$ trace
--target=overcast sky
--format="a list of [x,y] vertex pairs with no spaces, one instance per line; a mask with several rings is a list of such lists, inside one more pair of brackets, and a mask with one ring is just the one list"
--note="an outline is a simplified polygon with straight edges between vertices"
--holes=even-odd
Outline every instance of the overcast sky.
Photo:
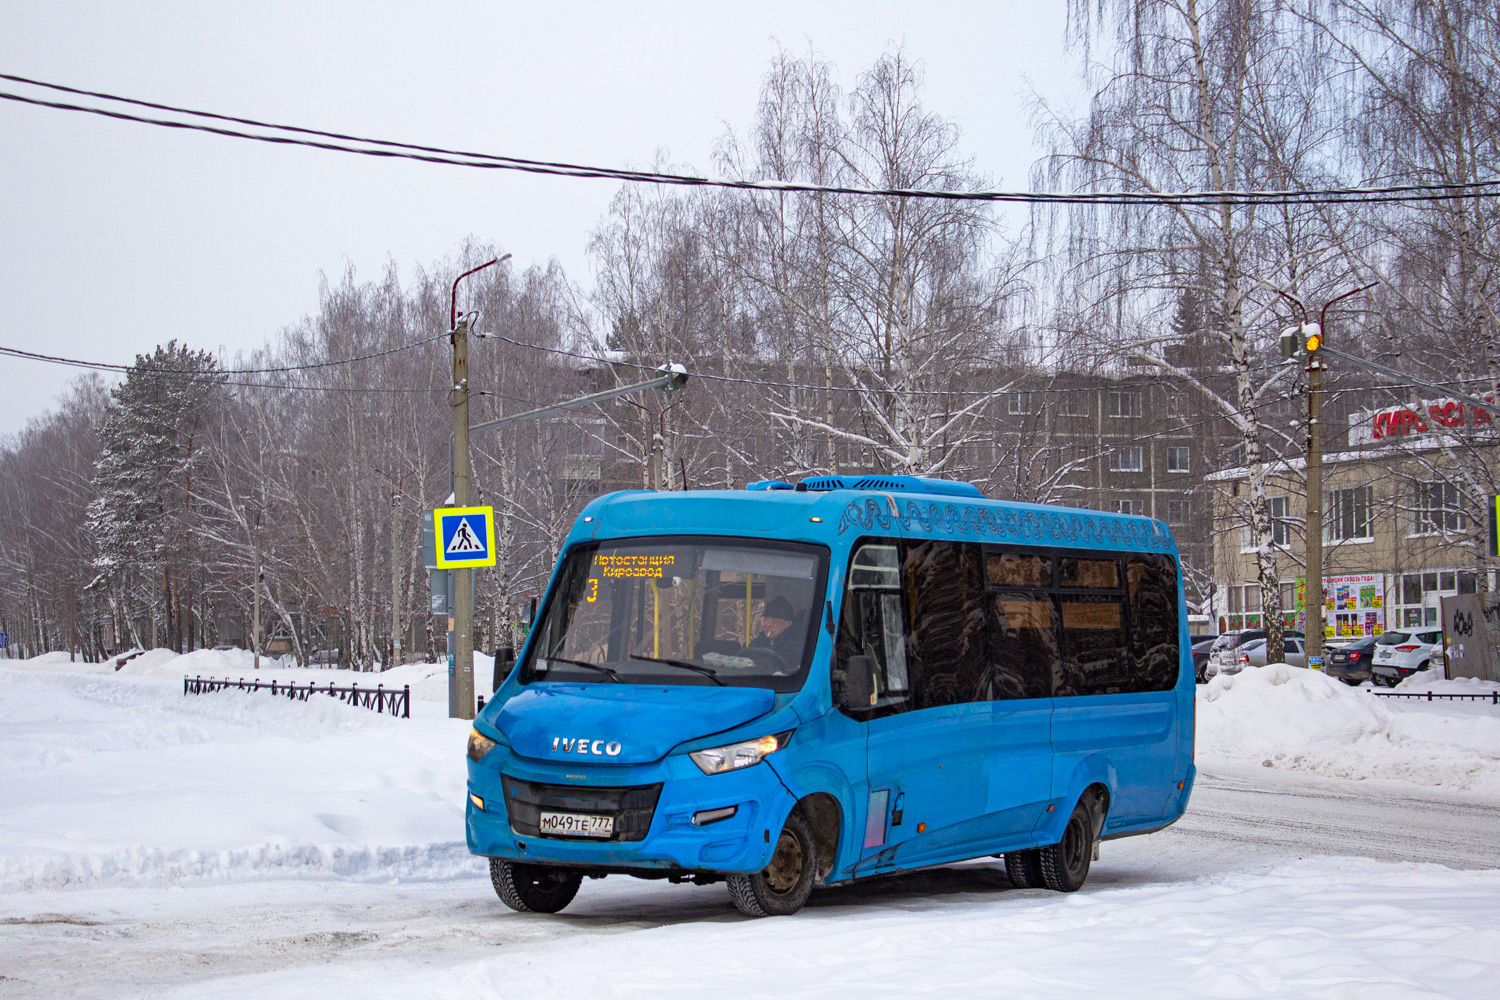
[[[811,45],[834,64],[846,90],[880,52],[899,43],[926,66],[926,105],[962,125],[964,147],[999,187],[1025,188],[1035,151],[1025,105],[1030,89],[1061,99],[1075,89],[1074,59],[1063,52],[1063,0],[943,2],[572,3],[82,3],[0,1],[0,71],[166,103],[370,136],[528,157],[618,166],[649,166],[659,150],[677,164],[708,170],[714,141],[727,127],[744,128],[753,115],[759,81],[778,44],[802,53]],[[469,234],[510,249],[520,267],[557,257],[575,280],[589,280],[585,243],[618,186],[612,181],[559,179],[380,160],[161,129],[0,102],[0,345],[122,364],[170,337],[229,353],[254,346],[316,308],[320,278],[352,267],[372,279],[393,259],[404,274],[451,254]],[[77,370],[0,357],[0,435],[12,433],[47,408]]]

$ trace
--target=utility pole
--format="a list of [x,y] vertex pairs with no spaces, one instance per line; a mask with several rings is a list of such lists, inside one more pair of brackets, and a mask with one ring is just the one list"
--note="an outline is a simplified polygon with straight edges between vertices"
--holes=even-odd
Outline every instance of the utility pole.
[[[1325,632],[1323,621],[1325,608],[1322,577],[1323,556],[1322,549],[1322,486],[1323,482],[1322,445],[1320,434],[1323,365],[1315,348],[1308,351],[1308,417],[1306,455],[1306,585],[1305,603],[1307,619],[1306,644],[1307,664],[1310,669],[1322,669]],[[1312,341],[1321,346],[1321,334],[1312,334],[1304,343]]]
[[[453,386],[451,399],[453,418],[451,457],[453,506],[469,507],[471,482],[469,431],[468,355],[470,320],[467,315],[460,319],[456,310],[457,285],[466,277],[509,258],[509,253],[460,274],[453,283],[450,306],[450,339],[453,349]],[[469,566],[451,570],[454,632],[452,675],[454,679],[451,688],[456,700],[456,717],[466,719],[474,718],[475,701],[473,671],[473,569]]]
[[1297,307],[1303,318],[1302,326],[1285,329],[1280,336],[1281,352],[1289,358],[1305,353],[1307,359],[1308,391],[1306,458],[1305,604],[1307,620],[1306,638],[1307,664],[1310,669],[1321,670],[1324,662],[1325,628],[1325,603],[1322,574],[1323,562],[1323,478],[1321,420],[1324,365],[1319,354],[1325,352],[1342,357],[1341,353],[1324,347],[1328,309],[1337,302],[1373,288],[1378,281],[1342,294],[1330,300],[1322,307],[1318,324],[1307,323],[1305,308],[1299,300],[1284,292],[1277,291]]
[[398,488],[393,487],[392,496],[391,525],[391,660],[386,669],[402,665],[402,639],[399,585],[400,581],[399,512],[400,492]]
[[252,633],[252,645],[254,657],[254,669],[258,671],[260,664],[260,651],[262,564],[259,543],[258,534],[254,541],[255,570]]

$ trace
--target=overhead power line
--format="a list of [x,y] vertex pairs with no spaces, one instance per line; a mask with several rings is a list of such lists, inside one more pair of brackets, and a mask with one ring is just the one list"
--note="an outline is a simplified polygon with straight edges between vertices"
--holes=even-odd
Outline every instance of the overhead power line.
[[305,364],[259,368],[220,369],[208,371],[188,371],[172,368],[158,368],[147,365],[126,365],[102,362],[95,362],[49,355],[7,347],[0,347],[0,354],[49,363],[98,370],[123,372],[138,371],[144,373],[196,378],[217,378],[224,376],[288,373],[328,368],[386,356],[419,347],[445,337],[446,333],[387,349],[353,357]]
[[817,184],[788,180],[723,178],[657,171],[645,171],[500,155],[359,136],[186,108],[0,73],[0,79],[68,95],[221,123],[217,125],[156,117],[113,109],[0,91],[0,99],[44,108],[92,114],[122,121],[282,145],[293,145],[373,157],[403,159],[453,166],[629,182],[770,192],[1026,204],[1142,205],[1263,205],[1373,203],[1446,200],[1493,197],[1500,193],[1500,178],[1464,183],[1395,184],[1375,186],[1255,191],[1154,191],[1044,192],[981,190],[972,191]]

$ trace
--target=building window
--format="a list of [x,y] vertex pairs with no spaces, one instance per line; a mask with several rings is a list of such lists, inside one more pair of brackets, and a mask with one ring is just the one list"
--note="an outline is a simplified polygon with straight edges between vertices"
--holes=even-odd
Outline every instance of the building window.
[[1127,515],[1140,515],[1144,513],[1142,501],[1127,500],[1114,500],[1110,501],[1110,508],[1112,512]]
[[1325,520],[1325,539],[1331,541],[1373,538],[1373,487],[1368,485],[1353,488],[1330,491],[1327,497],[1327,514]]
[[1261,627],[1261,591],[1258,583],[1229,585],[1226,590],[1229,618],[1226,627],[1233,629]]
[[1168,471],[1176,473],[1186,473],[1190,471],[1190,461],[1189,448],[1185,446],[1173,446],[1168,449]]
[[1290,526],[1287,522],[1289,511],[1289,496],[1273,496],[1268,498],[1271,518],[1271,534],[1273,546],[1288,547],[1290,543]]
[[1033,393],[1029,391],[1010,392],[1007,399],[1008,413],[1012,415],[1022,415],[1034,412],[1034,406]]
[[1110,455],[1109,462],[1110,471],[1133,472],[1139,472],[1143,470],[1143,450],[1141,446],[1128,446],[1115,449]]
[[1120,391],[1110,391],[1107,395],[1107,416],[1120,418],[1127,417],[1138,417],[1142,415],[1142,401],[1140,392]]
[[1174,392],[1169,392],[1166,396],[1166,411],[1169,416],[1181,416],[1183,411],[1183,399],[1182,394]]
[[1072,416],[1087,416],[1089,412],[1089,393],[1081,391],[1064,391],[1061,396],[1060,407],[1059,411],[1061,415]]
[[1189,502],[1187,498],[1167,499],[1167,522],[1172,525],[1183,525],[1189,522]]
[[1432,535],[1462,531],[1466,526],[1466,520],[1460,510],[1460,502],[1456,484],[1437,481],[1413,483],[1408,525],[1410,535]]
[[1480,579],[1475,572],[1463,570],[1428,570],[1401,575],[1398,587],[1393,587],[1393,600],[1397,607],[1393,608],[1390,627],[1407,629],[1435,626],[1439,623],[1442,597],[1458,594],[1473,594],[1478,590]]

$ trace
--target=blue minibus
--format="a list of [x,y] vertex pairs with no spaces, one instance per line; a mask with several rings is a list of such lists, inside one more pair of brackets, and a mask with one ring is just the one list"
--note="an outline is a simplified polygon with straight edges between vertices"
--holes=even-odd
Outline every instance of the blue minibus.
[[797,483],[759,482],[742,491],[618,492],[591,501],[571,529],[530,633],[510,672],[474,723],[468,746],[467,843],[487,859],[499,899],[517,911],[556,912],[573,900],[583,879],[619,874],[694,883],[726,882],[735,906],[755,916],[793,914],[816,887],[987,856],[1000,857],[1015,886],[1073,891],[1083,884],[1100,841],[1157,831],[1182,816],[1194,782],[1194,677],[1175,540],[1161,521],[1081,509],[992,501],[968,483],[904,476],[822,476]]

